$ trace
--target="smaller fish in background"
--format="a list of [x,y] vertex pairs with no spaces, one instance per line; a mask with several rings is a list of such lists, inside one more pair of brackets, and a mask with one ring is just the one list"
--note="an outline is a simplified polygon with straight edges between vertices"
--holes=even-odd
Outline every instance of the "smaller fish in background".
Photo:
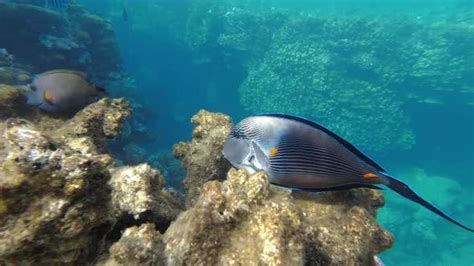
[[45,7],[51,9],[57,9],[61,10],[67,7],[70,3],[70,1],[68,0],[45,0]]
[[36,106],[44,111],[57,114],[72,114],[80,110],[86,106],[106,96],[105,90],[92,84],[88,81],[85,73],[77,71],[59,69],[46,72],[35,76],[32,82],[29,86],[29,90],[27,93],[27,103]]
[[122,18],[124,22],[127,22],[129,18],[128,15],[127,9],[124,7],[123,6],[122,14]]

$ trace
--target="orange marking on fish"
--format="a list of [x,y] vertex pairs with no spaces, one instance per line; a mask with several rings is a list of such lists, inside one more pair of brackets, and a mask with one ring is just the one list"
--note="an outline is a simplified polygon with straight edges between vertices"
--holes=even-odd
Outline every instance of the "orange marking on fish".
[[370,172],[363,175],[364,180],[365,179],[371,179],[379,177],[377,174]]
[[272,147],[269,152],[270,157],[276,156],[278,153],[278,148],[276,147]]
[[54,98],[53,94],[47,91],[44,91],[43,96],[44,100],[49,104],[53,105],[54,101],[53,103]]

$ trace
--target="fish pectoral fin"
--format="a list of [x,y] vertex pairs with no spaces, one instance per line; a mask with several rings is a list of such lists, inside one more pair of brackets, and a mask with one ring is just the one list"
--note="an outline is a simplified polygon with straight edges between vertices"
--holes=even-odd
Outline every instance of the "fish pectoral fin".
[[51,105],[54,105],[54,97],[52,93],[46,90],[43,93],[43,98],[45,102]]
[[285,186],[277,184],[273,184],[275,185],[292,189],[292,190],[308,192],[321,192],[334,191],[347,190],[357,188],[367,188],[379,190],[384,190],[383,188],[373,185],[369,184],[355,183],[351,183],[353,184],[348,184],[337,186],[321,188],[297,188]]

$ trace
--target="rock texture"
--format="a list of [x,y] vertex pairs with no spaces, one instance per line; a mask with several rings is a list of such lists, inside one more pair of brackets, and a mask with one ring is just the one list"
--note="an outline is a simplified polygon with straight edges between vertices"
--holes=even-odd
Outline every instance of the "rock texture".
[[134,167],[126,166],[114,169],[111,180],[108,182],[112,188],[112,199],[115,216],[120,217],[128,215],[132,216],[134,220],[147,220],[155,223],[164,231],[168,226],[184,208],[183,203],[179,198],[175,198],[171,192],[164,188],[165,181],[159,170],[153,169],[147,164],[141,164]]
[[67,263],[88,261],[97,255],[103,239],[115,222],[109,211],[110,193],[106,185],[110,176],[106,168],[112,163],[112,158],[105,154],[81,154],[68,145],[58,145],[52,142],[49,137],[35,127],[32,123],[22,119],[12,118],[2,122],[2,140],[4,149],[0,167],[0,260],[13,263]]
[[164,179],[159,172],[145,164],[133,167],[114,168],[113,159],[107,154],[106,141],[119,133],[124,119],[131,113],[127,102],[122,99],[103,99],[87,107],[69,119],[54,117],[25,105],[22,91],[16,88],[4,85],[0,85],[0,173],[0,264],[82,264],[94,262],[106,246],[106,238],[111,238],[132,223],[142,223],[147,221],[155,224],[164,231],[169,224],[183,208],[183,201],[164,188]]
[[180,142],[173,147],[173,153],[175,157],[182,160],[183,165],[187,171],[186,179],[184,181],[184,186],[187,191],[186,202],[187,207],[192,206],[199,195],[203,184],[210,180],[223,179],[231,165],[223,158],[221,150],[232,125],[230,117],[226,115],[218,113],[212,113],[202,110],[193,116],[191,121],[195,126],[193,133],[193,139],[191,143]]
[[304,194],[293,197],[287,189],[270,188],[267,176],[261,172],[249,177],[245,172],[231,169],[225,182],[211,181],[205,184],[199,198],[193,207],[180,215],[164,235],[165,251],[168,261],[172,265],[231,265],[235,264],[276,265],[300,265],[306,263],[316,265],[369,265],[373,263],[374,255],[390,247],[394,238],[379,226],[371,213],[383,204],[383,199],[379,192],[362,189],[339,193],[326,193],[317,198]]
[[110,249],[110,256],[107,260],[100,264],[107,266],[120,265],[165,265],[164,261],[162,237],[160,233],[154,229],[154,224],[143,224],[139,227],[134,226],[125,230],[120,240],[114,244]]
[[[0,84],[0,119],[6,119],[10,117],[18,116],[26,110],[23,109],[30,109],[26,105],[26,97],[23,91],[11,86]],[[26,108],[20,108],[24,106]]]

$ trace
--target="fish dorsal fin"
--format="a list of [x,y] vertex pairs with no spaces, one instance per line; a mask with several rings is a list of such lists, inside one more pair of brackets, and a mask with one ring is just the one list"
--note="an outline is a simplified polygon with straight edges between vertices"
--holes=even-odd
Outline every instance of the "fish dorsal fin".
[[65,73],[72,74],[80,76],[85,79],[87,79],[87,74],[84,72],[72,70],[64,69],[54,69],[56,70],[52,70],[45,72],[44,72],[38,75],[39,76],[55,74],[60,73]]
[[257,116],[268,116],[273,117],[282,118],[295,121],[300,122],[307,125],[322,131],[342,145],[347,149],[354,154],[360,159],[369,165],[382,172],[386,172],[381,166],[371,159],[357,148],[353,145],[336,134],[323,126],[315,122],[301,117],[290,115],[284,114],[272,113],[270,114],[262,114]]

